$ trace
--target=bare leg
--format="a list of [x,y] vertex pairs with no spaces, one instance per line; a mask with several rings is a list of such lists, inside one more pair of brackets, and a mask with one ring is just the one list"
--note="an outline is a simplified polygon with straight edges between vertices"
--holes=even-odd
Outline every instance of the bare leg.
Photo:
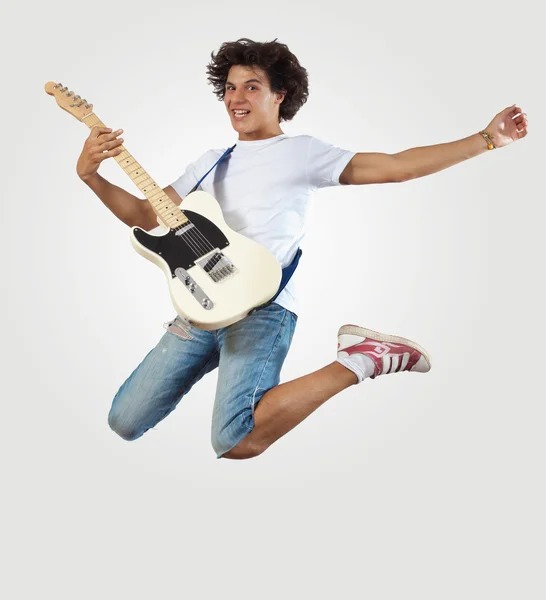
[[306,418],[327,400],[348,387],[357,383],[356,375],[338,362],[334,362],[314,372],[291,381],[279,385],[267,391],[262,397],[256,407],[254,418],[255,422],[254,429],[236,446],[222,457],[238,459],[249,458],[261,453],[277,440]]

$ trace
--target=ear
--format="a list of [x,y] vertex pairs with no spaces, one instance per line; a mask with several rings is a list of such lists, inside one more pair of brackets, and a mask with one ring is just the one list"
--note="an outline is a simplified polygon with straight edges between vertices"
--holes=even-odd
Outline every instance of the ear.
[[281,104],[284,99],[288,90],[284,89],[280,92],[276,92],[277,100],[279,100],[279,102],[277,103]]

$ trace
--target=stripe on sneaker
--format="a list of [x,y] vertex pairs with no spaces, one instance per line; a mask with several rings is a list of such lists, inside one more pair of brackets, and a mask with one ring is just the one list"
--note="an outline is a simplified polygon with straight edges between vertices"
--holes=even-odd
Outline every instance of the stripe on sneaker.
[[399,373],[399,372],[404,370],[404,368],[408,363],[409,358],[409,354],[406,352],[400,356],[400,361],[397,366],[396,369],[395,373]]

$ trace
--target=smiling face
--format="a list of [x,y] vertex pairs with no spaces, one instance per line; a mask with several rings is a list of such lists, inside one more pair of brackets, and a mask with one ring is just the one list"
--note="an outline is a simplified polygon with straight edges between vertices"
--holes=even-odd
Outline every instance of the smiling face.
[[[280,104],[284,98],[284,94],[271,92],[267,75],[261,68],[238,65],[233,65],[230,70],[226,81],[224,103],[229,114],[233,128],[239,133],[239,139],[248,141],[266,139],[283,133],[279,125],[278,117]],[[244,113],[235,112],[240,110]]]

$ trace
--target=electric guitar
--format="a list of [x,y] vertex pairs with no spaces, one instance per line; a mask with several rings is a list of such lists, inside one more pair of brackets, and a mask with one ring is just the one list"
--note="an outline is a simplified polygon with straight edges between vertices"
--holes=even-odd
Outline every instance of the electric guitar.
[[[254,241],[230,229],[224,221],[220,206],[213,196],[203,191],[194,191],[183,199],[183,210],[178,207],[122,145],[122,151],[114,158],[148,200],[157,216],[159,227],[150,232],[135,226],[131,228],[130,239],[136,251],[162,269],[167,279],[171,299],[178,315],[187,323],[201,329],[212,330],[224,327],[243,319],[255,308],[265,303],[275,295],[279,288],[282,272],[279,262],[267,249]],[[49,82],[45,86],[45,92],[55,97],[58,105],[90,128],[105,126],[92,110],[93,106],[61,84]]]

